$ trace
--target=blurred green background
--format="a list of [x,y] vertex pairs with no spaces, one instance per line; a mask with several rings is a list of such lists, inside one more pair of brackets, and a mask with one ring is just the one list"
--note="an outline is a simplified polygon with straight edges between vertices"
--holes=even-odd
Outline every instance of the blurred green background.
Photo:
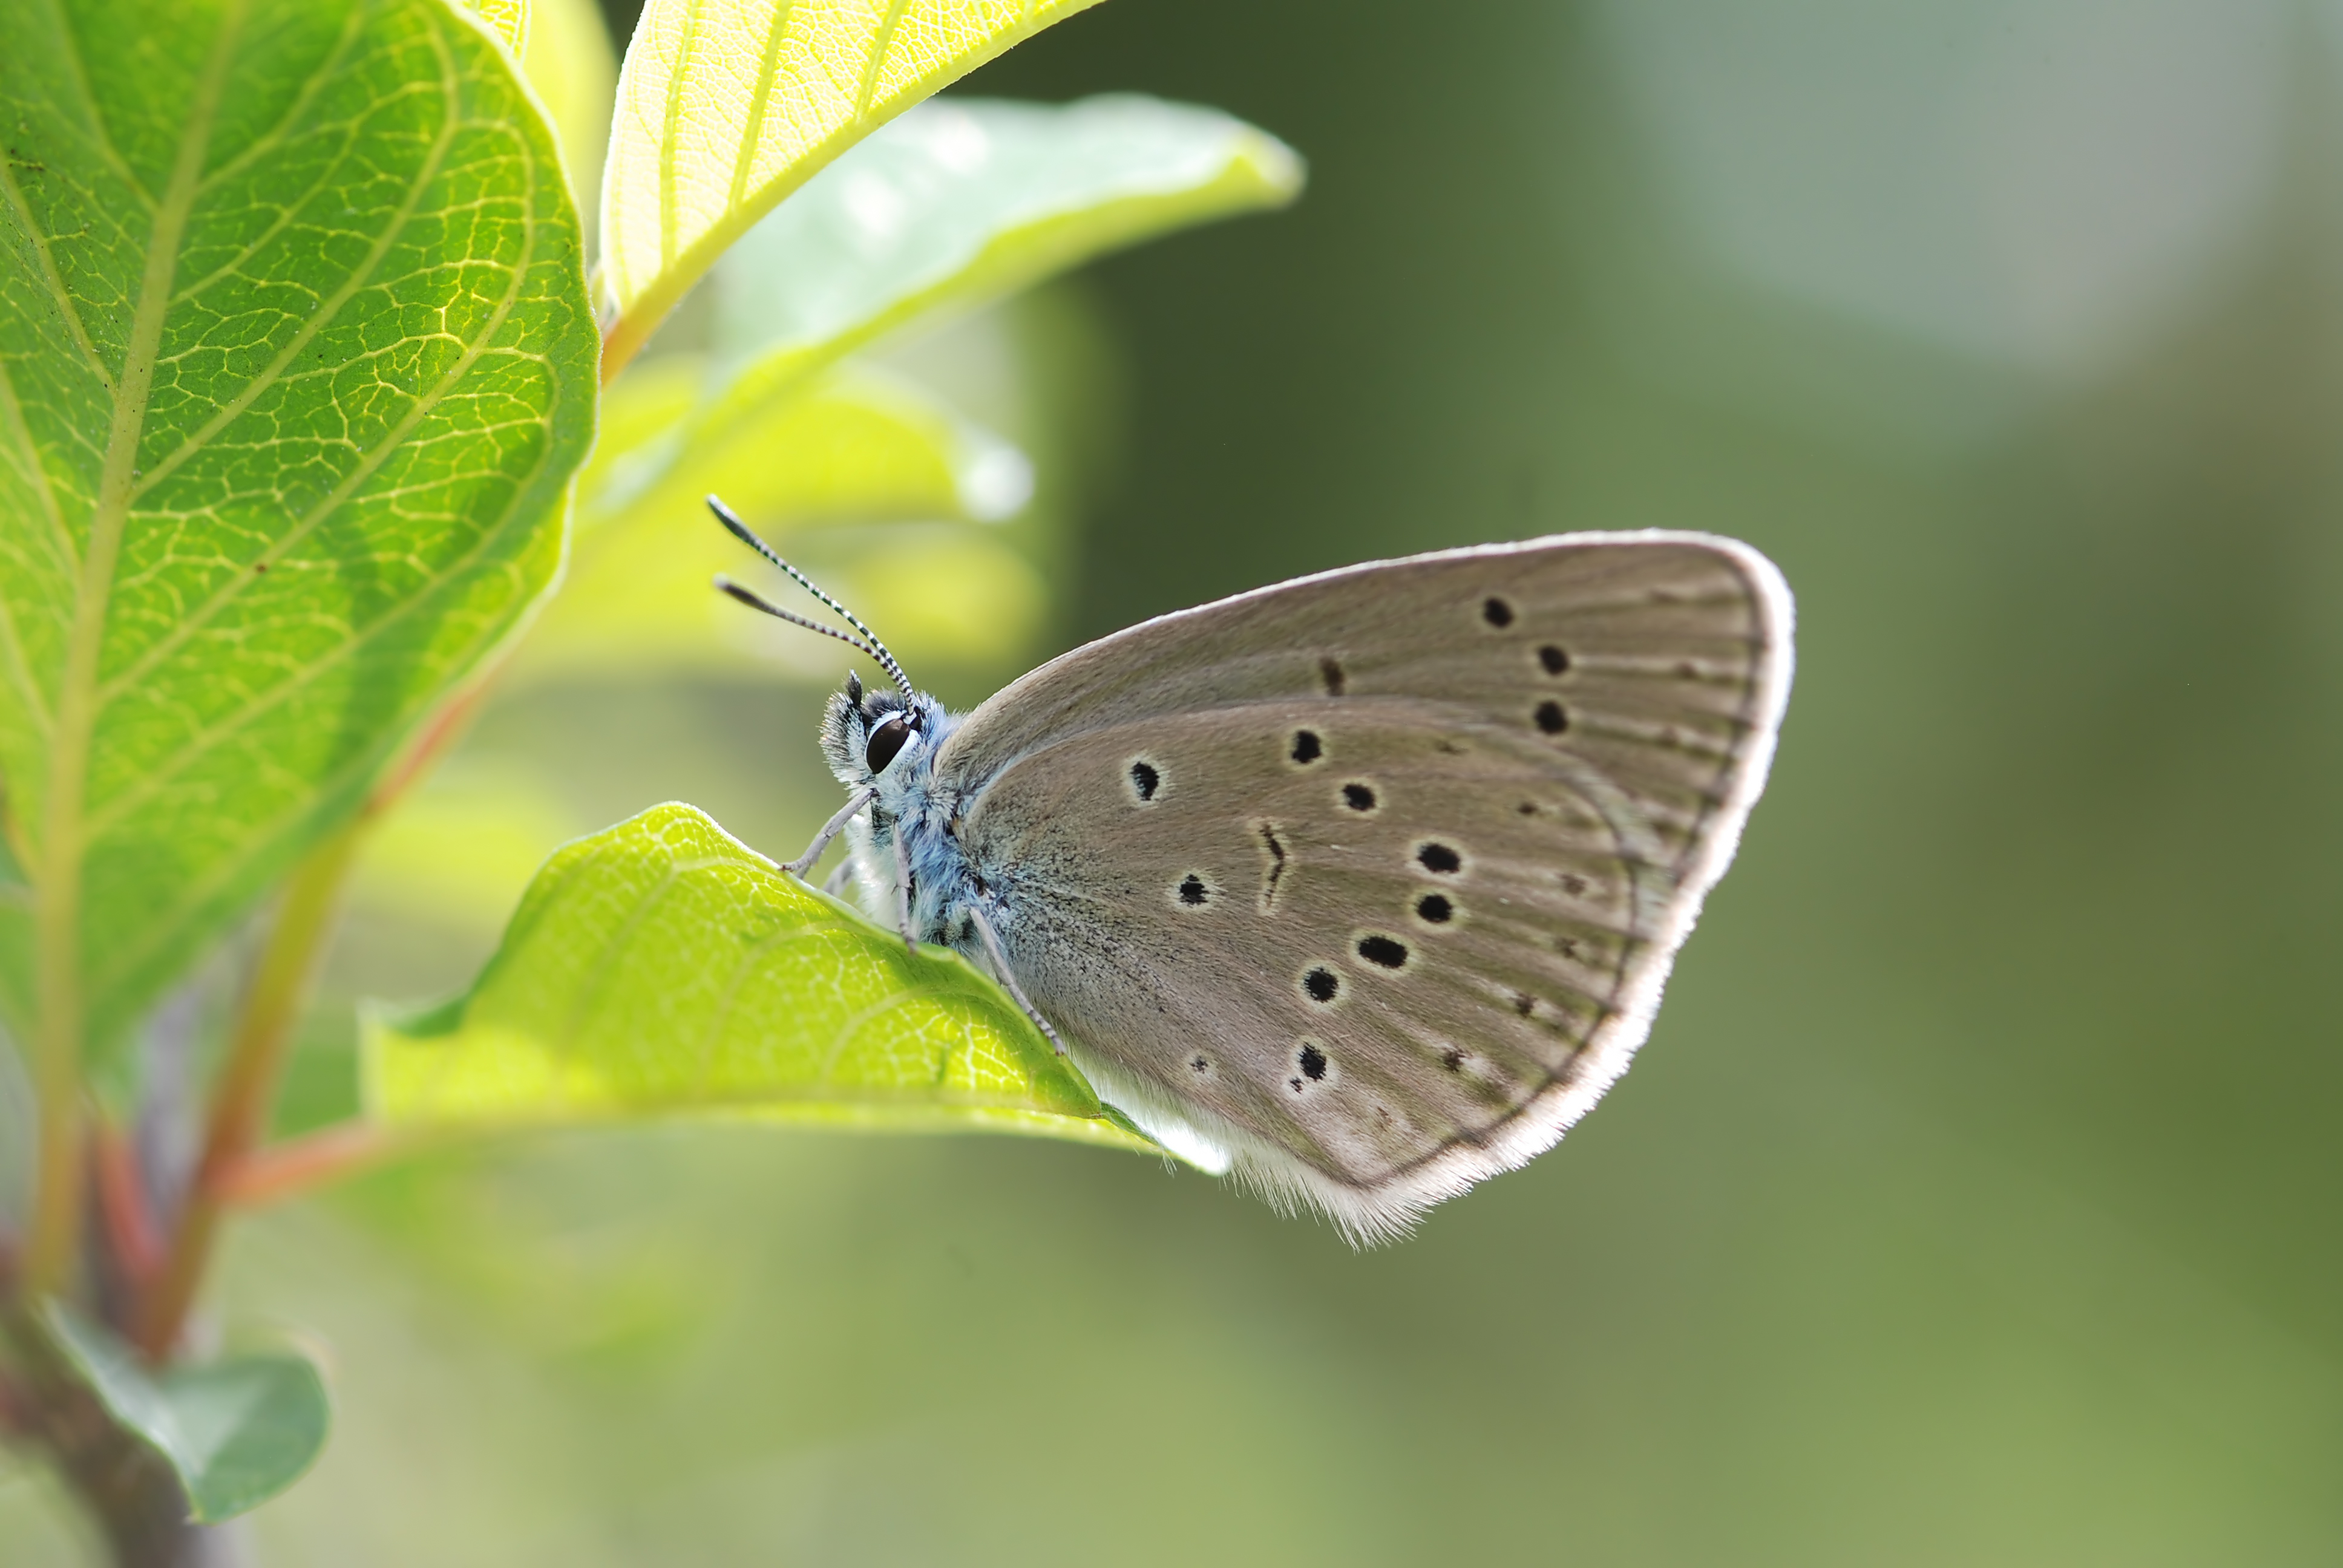
[[[984,69],[964,91],[1052,100],[1122,88],[1222,106],[1282,136],[1312,163],[1299,206],[1140,250],[890,355],[1034,456],[1039,495],[1015,534],[1052,595],[1011,655],[912,658],[915,676],[965,702],[1046,655],[1149,614],[1353,559],[1578,528],[1684,527],[1740,535],[1775,556],[1800,597],[1800,675],[1774,781],[1634,1073],[1557,1151],[1436,1211],[1413,1241],[1364,1254],[1192,1173],[1079,1148],[970,1138],[892,1141],[702,1127],[550,1138],[408,1164],[242,1224],[216,1303],[229,1337],[290,1326],[327,1348],[340,1423],[319,1470],[246,1527],[272,1563],[2313,1564],[2343,1561],[2343,1268],[2338,1268],[2343,615],[2343,10],[2251,0],[1481,0],[1430,10],[1373,0],[1111,0]],[[693,800],[767,851],[793,853],[837,798],[811,748],[818,685],[744,677],[518,682],[417,806],[460,819],[469,789],[540,801],[479,908],[508,900],[545,846],[668,797]],[[495,922],[426,920],[390,867],[351,914],[287,1115],[331,1114],[357,995],[426,998],[469,978]],[[78,1560],[42,1483],[0,1480],[0,1556]]]

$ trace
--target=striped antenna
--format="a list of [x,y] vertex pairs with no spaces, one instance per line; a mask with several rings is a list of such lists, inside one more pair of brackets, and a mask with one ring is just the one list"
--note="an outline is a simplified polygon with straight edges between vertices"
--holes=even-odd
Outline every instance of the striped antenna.
[[736,600],[772,617],[844,642],[867,655],[878,657],[870,645],[849,633],[779,608],[751,589],[719,573],[712,581],[715,587]]
[[845,607],[812,583],[805,575],[780,557],[716,496],[708,495],[706,504],[728,530],[789,576],[801,587],[845,619],[865,640],[860,641],[832,628],[778,608],[749,590],[720,577],[716,579],[717,587],[735,598],[778,618],[850,643],[874,658],[901,690],[907,701],[916,703],[917,693],[902,669],[877,636]]

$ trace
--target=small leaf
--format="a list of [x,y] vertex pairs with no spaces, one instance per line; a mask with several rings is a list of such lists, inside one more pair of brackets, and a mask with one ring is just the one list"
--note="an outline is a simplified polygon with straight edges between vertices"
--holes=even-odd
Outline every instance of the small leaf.
[[1011,46],[1094,0],[649,0],[622,64],[602,205],[603,286],[613,324],[608,335],[608,370],[622,365],[722,251],[785,196],[870,131]]
[[1302,186],[1302,160],[1278,139],[1221,112],[1135,95],[1104,95],[1061,106],[970,99],[931,102],[877,132],[749,232],[717,266],[718,337],[736,368],[724,402],[738,409],[759,407],[835,358],[917,317],[1001,297],[1105,253],[1172,231],[1290,202]]
[[689,807],[669,804],[564,848],[547,863],[514,918],[502,947],[468,995],[421,1020],[367,1021],[363,1068],[369,1111],[388,1127],[416,1129],[594,1121],[696,1111],[879,1130],[988,1130],[1057,1136],[1161,1153],[1108,1110],[997,987],[955,956],[930,946],[910,956],[901,940],[783,872]]
[[186,962],[362,801],[385,763],[551,585],[563,556],[566,482],[591,442],[598,344],[584,293],[578,232],[549,135],[501,46],[437,0],[152,0],[118,6],[0,4],[0,117],[9,127],[0,181],[0,760],[7,831],[36,897],[0,903],[0,1014],[35,1040],[52,1061],[116,1041]]
[[144,1439],[169,1463],[183,1485],[196,1523],[216,1523],[248,1511],[285,1490],[309,1468],[324,1446],[330,1424],[330,1405],[321,1376],[309,1360],[296,1355],[256,1355],[153,1373],[113,1334],[54,1301],[48,1310],[49,1329],[71,1364],[115,1419]]

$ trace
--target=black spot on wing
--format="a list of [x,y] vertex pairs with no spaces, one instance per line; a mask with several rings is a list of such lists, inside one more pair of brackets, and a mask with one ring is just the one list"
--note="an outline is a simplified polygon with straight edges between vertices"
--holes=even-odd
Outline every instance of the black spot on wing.
[[1538,729],[1545,735],[1557,735],[1563,733],[1568,727],[1568,717],[1561,703],[1549,699],[1540,703],[1534,711],[1534,720]]
[[1330,656],[1320,660],[1320,673],[1327,696],[1339,697],[1344,694],[1347,684],[1347,676],[1341,663]]
[[1434,841],[1423,844],[1418,847],[1416,858],[1421,865],[1426,869],[1438,874],[1454,874],[1462,869],[1462,859],[1458,850],[1443,843]]
[[1344,804],[1353,810],[1363,813],[1374,810],[1378,803],[1377,793],[1371,785],[1363,781],[1353,781],[1343,784],[1341,792]]
[[1486,598],[1482,607],[1483,618],[1489,626],[1501,629],[1511,626],[1515,618],[1514,609],[1507,600],[1494,596]]
[[1294,763],[1305,766],[1317,760],[1324,754],[1321,737],[1312,730],[1303,729],[1295,731],[1289,755]]
[[1160,770],[1152,764],[1143,759],[1134,759],[1129,766],[1129,777],[1137,798],[1142,803],[1153,801],[1161,787],[1161,778]]
[[1414,909],[1418,918],[1430,924],[1446,924],[1453,920],[1455,910],[1450,900],[1440,893],[1426,894],[1418,901]]
[[1189,907],[1201,907],[1208,902],[1210,895],[1207,886],[1199,874],[1192,872],[1182,880],[1177,889],[1177,896],[1181,903]]
[[1341,985],[1340,977],[1331,969],[1322,965],[1313,967],[1304,972],[1301,982],[1302,990],[1311,1000],[1322,1005],[1332,1003],[1339,995]]
[[1565,650],[1559,646],[1549,644],[1540,648],[1538,656],[1541,666],[1549,676],[1560,676],[1570,668],[1570,659]]
[[1273,914],[1281,882],[1289,865],[1289,855],[1274,823],[1260,822],[1255,826],[1265,850],[1264,877],[1259,898],[1259,910],[1263,915]]
[[1404,943],[1383,934],[1370,934],[1358,940],[1356,950],[1361,958],[1378,967],[1394,970],[1403,968],[1408,960],[1409,951]]

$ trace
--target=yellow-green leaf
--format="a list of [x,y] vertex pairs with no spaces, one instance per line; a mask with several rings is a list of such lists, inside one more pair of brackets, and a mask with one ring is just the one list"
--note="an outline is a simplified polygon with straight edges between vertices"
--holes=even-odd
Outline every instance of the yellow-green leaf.
[[[948,525],[1000,521],[1021,508],[1032,490],[1031,467],[1017,449],[900,379],[864,368],[840,373],[811,390],[664,458],[625,443],[658,430],[661,415],[689,397],[687,361],[659,359],[620,379],[609,397],[610,457],[588,468],[569,575],[508,669],[509,679],[660,668],[729,672],[796,668],[834,679],[837,648],[796,628],[753,615],[710,588],[719,571],[754,581],[769,569],[710,520],[701,498],[718,492],[769,537],[784,537],[815,524],[912,521],[944,527],[822,531],[818,543],[795,548],[867,616],[881,616],[898,654],[914,661],[997,661],[1015,656],[1036,628],[1046,606],[1041,577],[1010,543],[985,528]],[[799,591],[773,573],[774,592],[788,598]]]
[[368,1113],[391,1130],[473,1129],[699,1113],[889,1130],[976,1130],[1041,1134],[1161,1153],[1110,1111],[990,980],[940,949],[909,954],[901,940],[787,874],[689,807],[669,804],[564,848],[545,865],[510,924],[501,949],[468,995],[420,1020],[368,1020],[362,1067]]
[[624,363],[726,246],[849,145],[967,72],[1092,0],[649,0],[622,65],[602,206],[603,274],[609,372]]
[[1173,231],[1292,202],[1303,185],[1302,160],[1278,139],[1221,111],[1117,94],[1059,106],[955,98],[925,105],[873,135],[748,234],[716,267],[717,340],[723,346],[728,382],[701,424],[749,416],[841,356],[912,320],[1000,298],[1104,254]]

